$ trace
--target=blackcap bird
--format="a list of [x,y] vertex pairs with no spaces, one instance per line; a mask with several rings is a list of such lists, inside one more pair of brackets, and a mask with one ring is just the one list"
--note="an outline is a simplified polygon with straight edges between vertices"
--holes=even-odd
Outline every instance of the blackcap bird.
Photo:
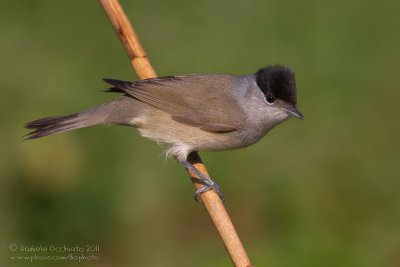
[[212,74],[200,75],[182,75],[148,79],[131,82],[112,79],[103,79],[112,86],[107,91],[111,92],[122,93],[122,95],[109,102],[84,111],[64,116],[47,117],[27,123],[24,127],[35,130],[26,135],[27,140],[99,124],[127,125],[136,127],[142,136],[149,138],[167,147],[166,156],[173,156],[185,166],[199,176],[204,186],[195,193],[195,197],[212,188],[223,198],[221,191],[216,183],[203,174],[187,161],[188,153],[195,151],[217,151],[241,148],[255,143],[263,137],[269,131],[277,125],[291,117],[303,119],[303,115],[296,109],[296,86],[294,74],[289,68],[277,65],[259,69],[255,74],[245,75]]

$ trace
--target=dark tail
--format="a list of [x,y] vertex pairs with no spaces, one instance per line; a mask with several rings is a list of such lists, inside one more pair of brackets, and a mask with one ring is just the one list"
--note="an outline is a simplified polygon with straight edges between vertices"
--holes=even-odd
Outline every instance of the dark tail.
[[109,108],[111,103],[107,103],[83,112],[75,113],[69,115],[63,116],[48,117],[32,121],[25,124],[25,128],[30,129],[34,130],[26,135],[25,136],[25,140],[38,138],[54,134],[77,129],[87,127],[94,125],[103,123],[107,115],[107,111]]

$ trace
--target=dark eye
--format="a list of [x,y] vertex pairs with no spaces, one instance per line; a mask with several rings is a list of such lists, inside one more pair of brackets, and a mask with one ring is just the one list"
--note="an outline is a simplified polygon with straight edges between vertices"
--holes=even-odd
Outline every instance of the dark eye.
[[275,101],[275,97],[274,97],[271,95],[267,95],[266,98],[267,103],[271,104]]

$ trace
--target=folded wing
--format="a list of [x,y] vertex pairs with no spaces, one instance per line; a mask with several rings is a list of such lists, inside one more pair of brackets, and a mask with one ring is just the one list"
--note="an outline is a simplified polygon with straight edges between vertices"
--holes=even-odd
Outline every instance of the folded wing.
[[231,91],[233,79],[227,75],[188,75],[184,76],[172,76],[142,80],[135,82],[130,82],[111,79],[103,79],[113,86],[109,91],[114,92],[123,92],[139,100],[167,113],[171,114],[172,119],[178,122],[198,127],[205,131],[220,133],[235,131],[239,129],[244,119],[239,105]]

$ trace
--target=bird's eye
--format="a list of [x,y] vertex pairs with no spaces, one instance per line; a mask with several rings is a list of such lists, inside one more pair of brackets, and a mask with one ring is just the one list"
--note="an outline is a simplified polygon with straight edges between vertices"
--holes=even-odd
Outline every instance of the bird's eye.
[[266,98],[267,103],[270,104],[274,103],[275,99],[276,98],[271,95],[267,95]]

